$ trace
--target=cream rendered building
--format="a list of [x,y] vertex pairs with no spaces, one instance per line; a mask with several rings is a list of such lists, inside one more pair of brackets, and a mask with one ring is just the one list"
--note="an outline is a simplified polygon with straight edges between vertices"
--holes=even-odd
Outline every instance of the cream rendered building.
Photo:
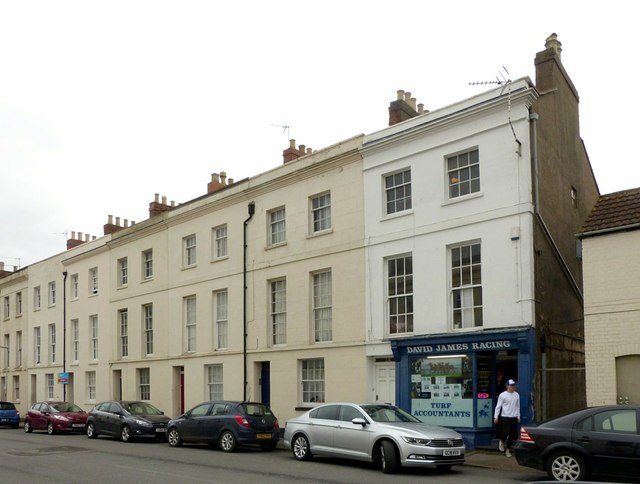
[[587,405],[591,406],[611,404],[640,404],[640,388],[637,383],[640,370],[640,260],[637,253],[640,242],[640,188],[601,195],[586,223],[581,234],[585,287],[585,344],[587,348],[585,363],[586,375]]
[[[22,321],[2,320],[2,333],[9,335],[10,347],[22,327],[23,368],[9,364],[1,374],[11,396],[11,379],[20,375],[20,410],[24,413],[33,401],[63,398],[65,387],[57,379],[63,369],[62,346],[64,327],[67,335],[65,365],[71,381],[66,387],[67,398],[87,409],[105,399],[147,399],[170,415],[176,415],[204,400],[217,398],[269,402],[281,423],[320,401],[365,400],[367,383],[364,326],[364,274],[362,169],[359,136],[316,152],[293,145],[284,152],[285,164],[258,176],[236,182],[215,176],[206,195],[175,207],[152,202],[149,219],[131,226],[105,225],[106,235],[0,279],[0,295],[14,301],[18,290],[31,295],[38,285],[44,299],[48,283],[55,279],[59,297],[54,307],[23,309]],[[53,323],[58,344],[55,362],[48,361],[48,330]],[[42,361],[34,365],[34,328],[40,328]],[[66,276],[66,311],[61,298]]]

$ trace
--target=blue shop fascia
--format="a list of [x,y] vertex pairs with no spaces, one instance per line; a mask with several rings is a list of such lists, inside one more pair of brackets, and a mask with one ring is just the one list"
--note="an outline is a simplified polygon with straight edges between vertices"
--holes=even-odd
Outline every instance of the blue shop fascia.
[[462,434],[468,449],[490,445],[496,434],[493,415],[498,395],[505,390],[505,384],[508,379],[516,380],[521,403],[521,419],[523,424],[533,421],[533,386],[536,368],[535,355],[536,333],[531,326],[504,329],[417,336],[411,338],[392,340],[391,346],[396,364],[396,404],[426,423],[453,428]]

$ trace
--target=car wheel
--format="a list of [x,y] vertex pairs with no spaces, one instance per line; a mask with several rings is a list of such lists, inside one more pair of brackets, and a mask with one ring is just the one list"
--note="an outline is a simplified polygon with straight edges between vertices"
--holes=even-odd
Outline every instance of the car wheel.
[[33,430],[31,426],[29,421],[27,420],[25,420],[24,425],[24,432],[27,433],[31,433]]
[[98,437],[98,433],[95,428],[93,422],[91,422],[87,424],[86,431],[87,438],[94,439]]
[[232,432],[227,430],[222,433],[220,437],[220,447],[222,451],[227,452],[234,452],[237,446],[235,437]]
[[292,450],[293,454],[296,459],[301,461],[310,460],[312,456],[308,439],[302,434],[297,434],[294,438],[292,442]]
[[47,426],[47,432],[50,436],[51,435],[55,434],[55,430],[54,426],[52,422],[49,422]]
[[399,466],[395,446],[391,441],[387,440],[383,440],[380,445],[380,457],[382,472],[386,474],[391,474],[397,472]]
[[130,427],[127,425],[123,425],[121,429],[121,438],[122,442],[130,442],[132,437]]
[[586,475],[586,467],[582,459],[574,453],[564,451],[555,454],[548,460],[547,470],[549,477],[557,481],[580,481],[584,479]]
[[181,446],[182,444],[182,439],[178,430],[174,428],[173,428],[168,431],[167,438],[167,440],[170,446],[175,447]]

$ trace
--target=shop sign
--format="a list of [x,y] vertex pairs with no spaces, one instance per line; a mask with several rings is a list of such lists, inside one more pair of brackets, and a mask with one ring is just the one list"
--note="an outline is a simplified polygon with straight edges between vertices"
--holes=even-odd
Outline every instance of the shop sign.
[[445,401],[435,401],[431,399],[412,399],[411,403],[412,415],[423,422],[435,425],[450,427],[473,427],[473,399],[461,399]]
[[427,345],[407,346],[407,354],[426,353],[444,353],[457,352],[476,351],[499,350],[511,349],[513,347],[512,340],[495,340],[491,341],[456,343]]

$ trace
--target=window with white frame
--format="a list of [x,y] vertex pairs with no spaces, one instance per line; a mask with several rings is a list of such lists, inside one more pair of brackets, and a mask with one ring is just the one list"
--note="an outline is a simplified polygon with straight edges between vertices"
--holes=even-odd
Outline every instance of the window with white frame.
[[52,364],[56,362],[56,352],[57,344],[56,337],[56,328],[55,324],[49,324],[48,327],[49,351],[49,363]]
[[196,296],[184,297],[183,303],[184,309],[185,333],[185,350],[188,352],[192,352],[196,351],[196,330],[197,326],[196,315]]
[[453,328],[457,329],[478,327],[483,325],[482,296],[481,261],[481,243],[472,243],[450,248],[451,260],[451,283]]
[[313,274],[312,303],[313,310],[315,341],[318,342],[332,341],[332,275],[331,271],[324,271]]
[[53,281],[48,283],[48,305],[53,307],[56,303],[56,283],[57,282]]
[[23,307],[22,306],[22,292],[17,292],[15,302],[16,302],[15,313],[16,311],[16,316],[21,316],[22,314]]
[[98,269],[97,267],[95,268],[91,268],[89,271],[89,293],[90,295],[94,295],[98,294]]
[[73,362],[78,362],[79,358],[79,319],[72,319],[70,323],[71,323],[71,357]]
[[118,260],[118,286],[123,287],[128,285],[128,258],[122,258]]
[[301,374],[302,404],[311,404],[325,401],[325,383],[324,360],[322,357],[317,359],[311,359],[301,360]]
[[22,366],[22,331],[17,331],[16,334],[16,367],[19,368]]
[[277,245],[286,242],[286,214],[285,207],[281,207],[276,209],[275,209],[268,212],[269,222],[269,245]]
[[143,279],[146,280],[153,278],[153,251],[150,249],[142,252],[142,261],[143,265],[142,269],[143,275]]
[[96,371],[89,371],[85,372],[86,380],[86,385],[87,397],[88,401],[95,401],[96,397]]
[[123,309],[118,311],[119,329],[119,339],[120,343],[119,348],[120,357],[123,358],[128,357],[128,309]]
[[90,356],[92,360],[98,360],[98,316],[96,315],[89,316],[90,338]]
[[215,334],[216,336],[215,349],[224,349],[228,347],[228,294],[227,290],[222,290],[214,292]]
[[412,257],[411,255],[396,257],[387,259],[387,297],[389,333],[392,335],[413,332],[413,280]]
[[41,307],[41,291],[40,286],[35,286],[37,287],[34,287],[33,297],[34,303],[34,310],[39,310]]
[[223,364],[216,364],[214,365],[207,365],[207,377],[208,399],[211,400],[223,400]]
[[138,398],[141,400],[150,400],[150,368],[140,368],[137,370],[138,374]]
[[451,199],[475,193],[480,191],[479,153],[478,149],[472,150],[453,155],[447,157],[447,171],[449,191],[449,197]]
[[384,176],[384,183],[386,206],[386,214],[388,215],[407,210],[412,209],[411,169],[406,170]]
[[14,390],[13,396],[14,400],[19,401],[20,399],[20,378],[18,375],[14,375],[16,376],[13,376],[13,392]]
[[143,331],[144,351],[145,355],[149,356],[153,355],[154,349],[153,317],[153,304],[147,304],[142,306],[143,310],[142,312],[143,316]]
[[50,400],[54,398],[55,388],[54,378],[54,374],[52,373],[46,373],[45,376],[46,394],[46,398]]
[[227,225],[226,224],[213,228],[213,246],[214,250],[213,257],[215,259],[226,257],[228,255],[227,238]]
[[4,349],[5,349],[3,357],[3,367],[4,369],[8,369],[10,365],[10,335],[5,333],[4,338]]
[[37,365],[41,363],[41,327],[34,327],[34,363]]
[[78,274],[76,273],[77,274],[72,274],[70,278],[70,288],[71,298],[74,299],[78,299],[79,295],[79,283]]
[[286,314],[287,309],[286,290],[286,279],[275,280],[270,282],[270,311],[271,323],[272,345],[286,344]]
[[3,315],[4,319],[9,319],[10,315],[10,297],[6,295],[3,299]]
[[183,250],[184,258],[183,263],[184,267],[188,267],[196,265],[196,236],[197,235],[193,234],[184,238],[183,239]]
[[331,229],[331,193],[325,193],[310,198],[311,209],[312,229],[312,233],[322,232]]

